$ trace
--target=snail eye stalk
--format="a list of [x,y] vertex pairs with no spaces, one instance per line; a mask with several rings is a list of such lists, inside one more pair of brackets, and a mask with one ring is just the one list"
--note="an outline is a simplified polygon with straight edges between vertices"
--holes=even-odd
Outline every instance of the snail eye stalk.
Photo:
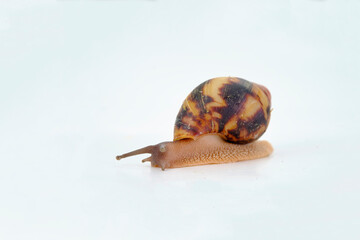
[[151,145],[149,146],[135,150],[121,155],[116,156],[116,159],[119,160],[123,158],[126,158],[132,156],[146,153],[150,153],[150,155],[153,151],[154,147],[155,146]]

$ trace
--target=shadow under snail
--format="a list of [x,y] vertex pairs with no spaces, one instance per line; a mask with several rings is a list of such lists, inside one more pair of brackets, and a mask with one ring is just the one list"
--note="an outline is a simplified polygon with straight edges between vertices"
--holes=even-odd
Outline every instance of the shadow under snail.
[[194,89],[187,97],[183,103],[176,118],[174,130],[174,140],[171,142],[163,142],[156,145],[151,145],[116,157],[117,160],[131,156],[150,152],[151,156],[141,161],[144,162],[151,162],[151,166],[156,167],[160,167],[163,171],[166,168],[172,168],[211,164],[227,163],[266,157],[272,153],[273,149],[270,143],[266,141],[256,141],[266,130],[269,123],[271,111],[271,95],[268,89],[261,85],[236,77],[219,77],[205,81]]

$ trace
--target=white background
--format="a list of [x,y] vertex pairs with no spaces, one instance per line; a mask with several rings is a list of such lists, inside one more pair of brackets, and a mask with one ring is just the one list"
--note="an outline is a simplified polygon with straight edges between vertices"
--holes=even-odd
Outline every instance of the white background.
[[[360,1],[350,0],[212,1],[137,0],[107,1],[9,1],[1,0],[0,6],[0,238],[8,240],[19,239],[296,239],[360,239],[359,135],[360,25]],[[238,76],[267,86],[273,95],[272,119],[267,132],[262,138],[271,141],[275,150],[270,158],[230,164],[162,170],[141,163],[142,155],[116,162],[115,155],[147,145],[171,139],[175,117],[185,96],[202,81],[219,76]]]

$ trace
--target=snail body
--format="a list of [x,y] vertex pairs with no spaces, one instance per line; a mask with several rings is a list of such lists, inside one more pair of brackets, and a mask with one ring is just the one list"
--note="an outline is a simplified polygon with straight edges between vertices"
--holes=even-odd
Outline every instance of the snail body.
[[126,157],[144,153],[151,153],[150,157],[143,160],[143,162],[150,161],[152,166],[164,169],[169,168],[183,167],[209,164],[226,163],[261,158],[268,156],[272,153],[273,149],[270,143],[266,141],[255,141],[264,134],[268,126],[271,112],[271,95],[267,88],[261,85],[253,83],[243,79],[234,77],[218,77],[204,82],[195,88],[187,97],[184,101],[176,118],[174,130],[174,140],[171,142],[164,142],[139,149],[116,157],[119,160]]

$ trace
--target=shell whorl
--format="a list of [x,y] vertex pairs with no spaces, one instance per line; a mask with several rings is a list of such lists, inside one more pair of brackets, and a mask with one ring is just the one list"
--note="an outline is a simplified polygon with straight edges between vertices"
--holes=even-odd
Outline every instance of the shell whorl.
[[196,139],[200,136],[206,134],[217,134],[225,140],[229,142],[245,144],[256,140],[265,132],[270,120],[271,96],[269,91],[265,87],[240,78],[232,77],[220,77],[208,80],[196,87],[187,97],[183,103],[176,118],[174,133],[174,141],[185,139]]

